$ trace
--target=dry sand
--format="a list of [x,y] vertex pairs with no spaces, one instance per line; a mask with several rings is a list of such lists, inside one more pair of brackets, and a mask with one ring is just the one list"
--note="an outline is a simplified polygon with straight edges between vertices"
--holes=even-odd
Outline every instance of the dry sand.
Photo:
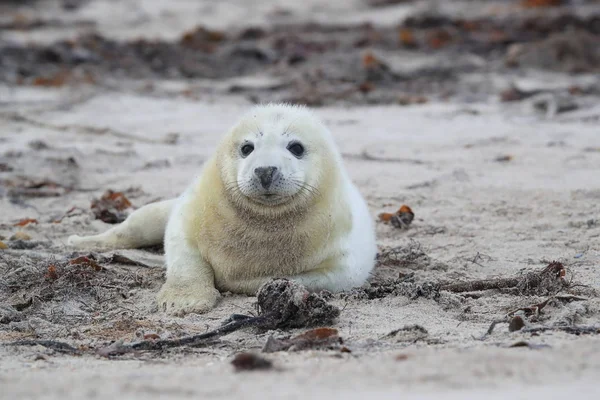
[[[549,117],[534,112],[529,103],[434,101],[419,106],[326,106],[315,110],[332,130],[351,176],[367,199],[373,215],[408,204],[417,215],[408,231],[377,223],[379,245],[399,247],[420,255],[412,263],[375,270],[374,281],[412,273],[415,284],[510,276],[544,267],[551,259],[565,263],[568,280],[584,285],[567,289],[584,300],[550,302],[531,326],[600,325],[600,166],[599,105],[597,96],[586,108]],[[115,288],[74,287],[57,295],[39,291],[49,264],[74,257],[65,244],[68,235],[98,233],[110,227],[92,216],[89,202],[109,189],[125,192],[135,206],[178,195],[192,179],[235,117],[252,105],[243,95],[226,95],[217,90],[197,98],[177,94],[195,83],[184,81],[156,81],[153,90],[140,91],[138,83],[127,81],[116,87],[85,86],[49,88],[0,85],[0,162],[8,171],[0,173],[0,239],[14,248],[0,251],[1,282],[0,342],[31,338],[62,340],[78,346],[94,347],[115,340],[131,341],[151,332],[166,338],[211,330],[233,313],[253,313],[255,298],[228,294],[210,314],[171,318],[155,311],[153,299],[164,278],[161,252],[141,250],[116,251],[147,266],[104,265]],[[106,398],[358,398],[428,398],[551,399],[558,398],[597,399],[600,395],[600,340],[597,335],[577,335],[556,331],[533,333],[511,332],[503,322],[486,340],[477,340],[493,321],[516,309],[539,303],[549,296],[519,295],[493,290],[469,297],[443,291],[438,298],[395,296],[367,299],[354,295],[335,295],[330,301],[343,309],[335,325],[351,354],[336,350],[271,353],[264,355],[276,365],[274,370],[236,373],[229,362],[237,352],[260,351],[269,336],[283,337],[300,333],[303,329],[260,333],[250,330],[238,331],[203,347],[125,355],[111,359],[90,355],[70,356],[41,347],[0,346],[0,399]],[[156,30],[170,39],[202,21],[188,17],[195,2],[183,2],[175,8],[156,1],[136,26],[130,23],[134,16],[121,3],[93,0],[69,18],[97,18],[101,32],[122,38]],[[366,16],[379,21],[382,10],[350,13],[316,2],[279,2],[261,2],[251,21],[265,23],[276,4],[304,17],[333,15],[351,22]],[[50,180],[76,189],[55,197],[27,198],[21,203],[9,194],[21,177],[34,181]],[[516,78],[521,87],[568,87],[590,76],[549,75],[530,71]],[[232,2],[201,2],[207,21],[240,22],[244,6]],[[426,328],[427,336],[386,338],[392,330],[414,324]],[[21,229],[40,245],[32,249],[18,249],[8,238]],[[6,306],[26,301],[27,290],[39,296],[20,312]],[[38,275],[40,287],[17,288],[19,281]],[[25,217],[40,221],[21,228],[12,225]],[[53,32],[59,36],[75,34],[69,25]],[[108,17],[104,10],[110,5],[118,10],[116,18]],[[11,32],[9,39],[22,40],[28,33]],[[397,16],[410,10],[403,5],[393,9]],[[169,10],[170,19],[163,20],[160,8]],[[79,207],[55,224],[71,207]],[[202,83],[217,88],[222,82]],[[528,347],[510,347],[524,341]]]

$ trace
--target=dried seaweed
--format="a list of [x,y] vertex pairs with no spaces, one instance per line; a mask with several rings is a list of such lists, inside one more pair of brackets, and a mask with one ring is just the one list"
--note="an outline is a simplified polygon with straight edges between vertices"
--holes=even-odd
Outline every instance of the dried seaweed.
[[303,333],[292,338],[287,338],[279,339],[272,336],[269,337],[262,350],[263,352],[268,353],[283,351],[301,351],[311,349],[336,349],[340,350],[343,343],[342,339],[339,335],[337,329],[329,328],[318,328]]
[[205,333],[169,340],[152,340],[120,345],[111,351],[106,347],[99,350],[101,354],[108,356],[138,350],[148,350],[159,351],[169,348],[185,346],[196,346],[205,342],[209,339],[220,337],[243,328],[250,327],[261,329],[267,329],[299,327],[330,323],[339,315],[340,311],[337,307],[327,303],[323,297],[314,293],[309,293],[304,286],[286,279],[276,279],[265,283],[259,290],[257,295],[259,315],[255,317],[245,316],[236,316],[230,319],[222,326],[214,330]]
[[95,217],[107,223],[114,224],[123,222],[129,214],[123,211],[132,207],[131,203],[123,193],[119,192],[115,192],[111,190],[107,190],[99,199],[94,199],[91,204],[92,211],[94,212]]
[[[0,255],[0,302],[19,312],[9,318],[10,320],[18,320],[35,316],[44,319],[50,319],[53,324],[63,325],[89,318],[96,312],[112,309],[116,301],[126,300],[131,289],[149,285],[151,281],[130,268],[107,268],[101,258],[89,253],[85,256],[61,257],[35,256],[29,252],[15,258],[15,253]],[[151,271],[155,276],[161,271]],[[73,307],[78,310],[75,314]]]

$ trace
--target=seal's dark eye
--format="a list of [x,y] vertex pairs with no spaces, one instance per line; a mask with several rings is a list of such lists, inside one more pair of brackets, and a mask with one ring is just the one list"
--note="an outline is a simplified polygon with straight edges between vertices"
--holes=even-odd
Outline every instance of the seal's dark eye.
[[304,147],[300,143],[296,142],[292,142],[288,145],[287,149],[295,156],[299,158],[303,155],[305,151]]
[[249,155],[254,149],[254,147],[252,144],[248,143],[246,144],[244,144],[241,148],[241,153],[243,157],[245,157]]

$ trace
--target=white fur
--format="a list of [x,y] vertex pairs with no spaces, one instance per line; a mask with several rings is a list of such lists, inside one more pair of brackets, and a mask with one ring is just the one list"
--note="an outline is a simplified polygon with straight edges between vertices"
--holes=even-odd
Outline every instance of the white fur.
[[[102,234],[90,237],[71,236],[68,243],[80,247],[135,247],[159,243],[164,232],[167,272],[167,279],[158,296],[159,306],[170,313],[205,312],[214,307],[221,291],[252,294],[269,278],[284,277],[298,281],[312,291],[326,290],[340,291],[363,285],[373,267],[376,251],[374,226],[366,203],[346,172],[340,155],[327,128],[305,108],[285,105],[267,105],[254,108],[239,121],[224,138],[214,157],[205,164],[201,174],[178,199],[148,205],[137,210],[123,223]],[[280,174],[277,183],[265,190],[254,172],[260,166],[276,166]],[[299,141],[307,148],[304,157],[294,157],[287,148],[292,141]],[[248,156],[241,156],[240,147],[249,142],[254,145],[254,151]]]
[[135,248],[155,245],[160,244],[163,240],[166,226],[171,210],[175,204],[176,199],[170,199],[149,204],[135,211],[122,223],[101,234],[91,236],[83,237],[76,235],[71,235],[68,239],[67,243],[72,246],[82,248],[102,248],[106,249],[129,248]]

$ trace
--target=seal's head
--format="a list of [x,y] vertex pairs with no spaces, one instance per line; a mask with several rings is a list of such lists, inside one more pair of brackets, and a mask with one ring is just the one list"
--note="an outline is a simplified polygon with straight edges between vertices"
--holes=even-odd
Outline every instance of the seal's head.
[[338,157],[329,131],[309,110],[303,107],[278,104],[256,107],[243,117],[231,130],[223,143],[223,151],[218,152],[220,169],[223,183],[229,198],[238,204],[257,210],[272,209],[270,210],[299,209],[320,197],[327,180],[334,178]]

